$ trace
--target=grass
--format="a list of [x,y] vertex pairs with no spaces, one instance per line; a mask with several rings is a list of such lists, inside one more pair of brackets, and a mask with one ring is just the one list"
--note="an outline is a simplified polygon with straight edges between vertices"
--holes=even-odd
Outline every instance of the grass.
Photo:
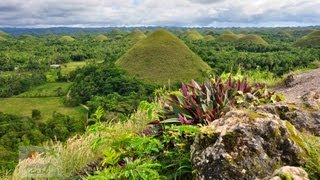
[[296,143],[302,150],[301,157],[305,159],[306,161],[306,165],[305,163],[304,168],[308,173],[309,177],[312,179],[316,179],[320,178],[320,138],[316,136],[314,136],[310,134],[303,133],[296,130],[293,125],[286,121],[286,125],[289,131],[290,135],[290,139]]
[[38,97],[57,97],[66,95],[72,83],[46,83],[46,84],[33,88],[33,89],[18,95],[17,97],[25,97],[29,98]]
[[33,109],[37,109],[41,111],[42,120],[46,121],[48,119],[52,118],[52,115],[54,111],[64,114],[69,115],[77,119],[84,119],[86,116],[86,110],[79,106],[77,107],[65,107],[61,98],[57,97],[49,97],[47,98],[0,98],[0,111],[5,113],[17,115],[31,117],[31,113]]
[[246,44],[251,44],[264,45],[268,45],[268,43],[261,37],[257,35],[246,35],[242,37],[238,40],[238,42]]
[[[89,163],[101,156],[102,152],[112,145],[116,140],[129,134],[137,134],[142,132],[146,127],[149,122],[155,120],[159,112],[162,108],[160,104],[152,103],[153,104],[145,103],[141,103],[136,113],[131,116],[127,121],[123,122],[102,123],[100,122],[88,128],[86,134],[76,137],[69,138],[69,140],[65,143],[52,141],[44,145],[44,149],[46,149],[48,153],[40,155],[36,155],[33,159],[27,159],[19,162],[13,174],[13,179],[23,179],[27,173],[31,171],[30,167],[34,167],[34,171],[36,172],[44,168],[41,166],[34,166],[40,164],[51,164],[45,169],[48,179],[72,179],[73,173],[79,171]],[[55,177],[58,175],[62,175],[62,177]]]
[[[85,165],[91,161],[95,160],[97,158],[93,152],[91,146],[91,142],[94,136],[89,136],[85,138],[74,137],[70,138],[64,143],[52,141],[47,143],[42,147],[50,152],[45,154],[46,155],[36,154],[31,160],[31,158],[20,161],[18,165],[17,165],[13,174],[12,179],[48,179],[64,179],[71,176],[75,172],[81,170]],[[36,174],[33,172],[43,172],[43,174]],[[33,173],[33,177],[27,177]]]
[[314,31],[303,37],[294,43],[294,46],[299,47],[315,47],[320,46],[320,30],[316,30],[318,31]]
[[86,61],[81,61],[77,62],[70,62],[62,65],[61,68],[61,73],[64,77],[64,75],[68,75],[71,72],[77,69],[78,68],[84,67],[87,63]]
[[171,33],[165,30],[157,30],[146,38],[140,41],[136,44],[126,53],[122,57],[115,62],[115,63],[130,74],[135,76],[150,83],[161,85],[166,85],[169,83],[176,83],[182,81],[189,81],[192,79],[202,78],[205,72],[211,71],[211,68],[194,53],[179,39]]

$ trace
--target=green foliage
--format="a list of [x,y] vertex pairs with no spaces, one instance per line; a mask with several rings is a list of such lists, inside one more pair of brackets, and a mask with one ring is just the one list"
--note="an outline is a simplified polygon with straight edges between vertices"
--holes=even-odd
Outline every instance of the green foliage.
[[179,39],[171,33],[165,30],[157,30],[146,38],[140,41],[116,62],[117,65],[132,75],[147,82],[160,85],[173,84],[183,81],[188,81],[192,79],[202,78],[206,72],[211,70],[209,66],[205,63],[196,55]]
[[37,110],[38,109],[33,109],[32,112],[32,117],[31,115],[32,119],[38,120],[41,119],[41,111]]
[[98,172],[97,173],[96,175],[87,177],[87,179],[92,180],[109,180],[113,179],[118,180],[127,179],[148,180],[156,180],[160,179],[160,176],[156,170],[159,168],[160,164],[152,162],[147,160],[143,161],[143,160],[138,159],[131,162],[129,162],[123,167],[119,167],[119,166],[108,168],[102,171]]
[[158,158],[159,161],[162,166],[160,173],[167,177],[169,179],[192,179],[192,168],[190,156],[190,148],[193,142],[195,137],[199,134],[200,130],[199,127],[195,126],[179,125],[181,126],[173,125],[166,125],[161,140],[164,144],[164,149]]
[[77,71],[78,73],[74,80],[74,84],[71,86],[70,93],[70,98],[75,101],[79,103],[85,103],[87,100],[90,108],[94,110],[99,106],[102,106],[105,110],[119,113],[128,114],[132,112],[138,106],[140,101],[149,99],[151,94],[153,90],[153,86],[146,84],[141,81],[134,78],[128,76],[112,64],[104,64],[101,66],[91,65]]
[[25,118],[0,112],[0,166],[5,169],[13,169],[18,161],[18,150],[19,146],[27,146],[32,144],[36,145],[39,144],[48,138],[41,131],[41,123],[30,118]]
[[182,84],[181,89],[180,88],[181,94],[171,95],[169,103],[170,109],[167,115],[170,119],[163,121],[163,123],[171,122],[179,122],[182,124],[208,124],[227,112],[230,107],[238,105],[244,105],[248,102],[254,104],[283,101],[282,96],[275,94],[264,89],[264,85],[258,84],[251,85],[248,83],[246,78],[236,80],[230,77],[225,81],[217,77],[200,85],[194,81],[190,84]]
[[7,76],[1,76],[0,74],[0,97],[10,97],[29,90],[31,88],[44,83],[45,82],[45,78],[43,74],[41,73],[35,73],[37,72],[29,74],[29,73],[10,74]]

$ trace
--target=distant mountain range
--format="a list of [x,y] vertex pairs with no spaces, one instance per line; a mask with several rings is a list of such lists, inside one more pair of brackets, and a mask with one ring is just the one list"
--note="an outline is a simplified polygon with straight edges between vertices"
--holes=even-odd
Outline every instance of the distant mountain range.
[[[55,34],[69,34],[80,33],[97,32],[95,33],[104,32],[109,32],[113,30],[114,29],[118,29],[126,31],[130,31],[134,29],[147,30],[152,30],[162,28],[171,30],[188,29],[193,28],[191,27],[186,27],[160,26],[141,26],[137,27],[109,27],[93,28],[89,28],[67,27],[62,27],[40,28],[20,28],[4,27],[0,27],[0,31],[3,31],[14,36],[19,35],[29,34],[34,35]],[[257,29],[257,28],[258,27],[253,28],[247,27],[249,28],[244,28],[232,27],[224,28],[204,27],[196,27],[196,29],[209,29],[222,30],[226,29],[230,30],[245,29]],[[320,29],[320,26],[310,26],[306,27],[280,27],[280,29],[309,29],[311,28],[316,29]],[[259,28],[258,29],[271,29],[273,28],[267,27],[265,28],[263,27]]]

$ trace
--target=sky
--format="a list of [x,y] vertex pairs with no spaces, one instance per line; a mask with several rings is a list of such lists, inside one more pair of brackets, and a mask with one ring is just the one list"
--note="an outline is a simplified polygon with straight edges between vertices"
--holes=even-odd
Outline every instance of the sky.
[[260,27],[293,26],[301,26],[320,25],[320,0],[0,0],[0,27],[53,27],[57,26],[78,27],[102,27],[125,26],[173,26],[196,27],[204,26],[217,27],[249,27],[256,26]]

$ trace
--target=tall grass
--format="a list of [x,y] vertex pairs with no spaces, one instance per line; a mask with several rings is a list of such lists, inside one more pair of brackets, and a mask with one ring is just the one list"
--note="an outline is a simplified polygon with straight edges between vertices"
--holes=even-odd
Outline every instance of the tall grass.
[[85,167],[89,163],[97,159],[107,147],[119,137],[132,133],[136,134],[142,132],[150,121],[155,120],[157,113],[160,109],[160,103],[152,103],[142,102],[139,107],[136,113],[129,117],[126,122],[99,122],[89,127],[84,135],[70,138],[64,143],[56,141],[51,141],[45,144],[44,145],[45,153],[41,154],[36,154],[30,158],[20,161],[16,167],[13,174],[13,179],[30,179],[30,171],[37,172],[41,172],[45,168],[45,175],[41,174],[36,174],[31,177],[38,179],[53,178],[64,179],[71,178],[73,174]]

